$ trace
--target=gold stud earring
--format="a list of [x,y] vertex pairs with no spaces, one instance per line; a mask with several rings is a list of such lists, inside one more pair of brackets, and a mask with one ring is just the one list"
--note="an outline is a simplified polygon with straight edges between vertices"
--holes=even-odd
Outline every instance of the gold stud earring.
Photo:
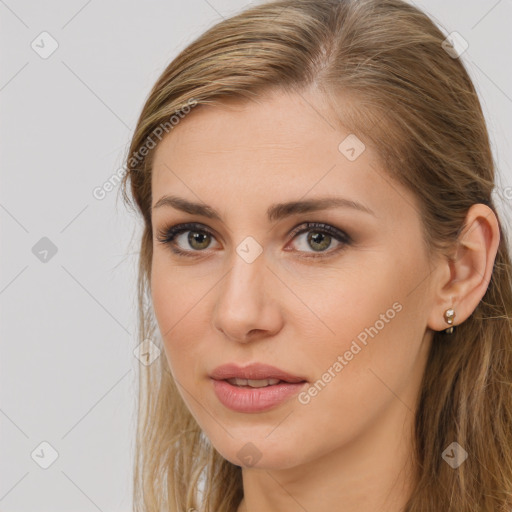
[[444,332],[448,334],[452,334],[454,330],[453,321],[455,317],[455,312],[453,308],[450,308],[445,311],[444,316],[445,320],[447,324],[451,325],[452,326],[444,330]]

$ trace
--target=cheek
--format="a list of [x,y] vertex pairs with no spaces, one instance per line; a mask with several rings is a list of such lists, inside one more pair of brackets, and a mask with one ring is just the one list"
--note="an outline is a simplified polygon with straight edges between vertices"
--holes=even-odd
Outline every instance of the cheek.
[[[191,278],[191,273],[176,267],[171,267],[164,257],[153,259],[154,265],[152,271],[151,294],[154,311],[169,367],[176,380],[188,389],[197,384],[195,380],[204,374],[204,358],[208,351],[208,336],[206,323],[211,316],[207,311],[210,305],[211,296],[207,294],[211,287],[204,279]],[[184,400],[188,402],[188,397],[182,393]]]
[[170,261],[160,248],[153,257],[151,281],[151,296],[156,318],[160,327],[160,331],[164,339],[178,328],[185,321],[189,321],[188,316],[199,316],[196,307],[207,289],[202,291],[201,280],[195,279],[191,281],[191,276]]
[[165,342],[166,333],[172,329],[173,324],[177,321],[180,307],[178,299],[178,287],[172,286],[171,279],[171,273],[165,271],[165,266],[160,263],[159,258],[153,258],[151,281],[151,297],[156,320],[162,337]]
[[[151,295],[153,307],[160,334],[162,338],[169,363],[175,360],[179,360],[185,353],[186,337],[178,334],[185,328],[189,328],[190,317],[187,312],[192,316],[196,313],[191,303],[194,299],[186,292],[187,288],[174,270],[168,268],[162,258],[154,257],[151,281]],[[171,368],[174,372],[173,365],[169,364]]]
[[[425,326],[422,323],[422,305],[420,292],[410,293],[417,278],[417,270],[412,267],[408,277],[399,271],[401,266],[389,259],[389,265],[383,264],[363,273],[347,273],[346,279],[340,279],[338,289],[319,297],[312,298],[317,314],[329,328],[322,329],[324,336],[317,335],[315,343],[303,341],[302,346],[314,378],[314,385],[298,399],[301,406],[297,410],[304,421],[305,429],[314,427],[318,418],[329,412],[330,421],[325,423],[325,427],[335,437],[356,435],[358,431],[396,397],[393,393],[398,393],[410,384],[410,375],[418,369]],[[404,401],[412,406],[413,397],[405,396]],[[303,336],[298,339],[308,340],[315,339]]]
[[379,259],[357,264],[346,264],[344,268],[338,268],[323,276],[319,273],[311,279],[304,279],[304,273],[290,286],[303,301],[307,309],[300,303],[294,308],[295,314],[293,321],[296,337],[305,348],[310,351],[311,361],[319,361],[324,366],[316,368],[316,372],[323,372],[327,361],[335,355],[342,354],[350,350],[353,340],[358,340],[362,346],[376,335],[379,339],[400,314],[404,297],[401,283],[396,280],[397,272],[391,259],[386,260],[385,255],[381,254]]
[[[300,295],[307,298],[307,302],[320,321],[316,321],[312,315],[307,316],[322,334],[324,343],[315,347],[319,356],[335,353],[342,354],[351,349],[354,339],[362,346],[369,347],[371,340],[387,340],[384,348],[388,350],[397,349],[415,332],[404,328],[413,326],[422,307],[421,301],[423,289],[417,289],[423,275],[428,275],[428,268],[422,270],[425,265],[418,251],[410,254],[398,253],[392,246],[384,250],[349,253],[342,266],[325,279],[319,278],[320,286],[316,287],[310,282],[297,280],[295,285]],[[375,350],[364,350],[358,355],[358,359],[364,359],[361,355],[364,351],[369,358]]]

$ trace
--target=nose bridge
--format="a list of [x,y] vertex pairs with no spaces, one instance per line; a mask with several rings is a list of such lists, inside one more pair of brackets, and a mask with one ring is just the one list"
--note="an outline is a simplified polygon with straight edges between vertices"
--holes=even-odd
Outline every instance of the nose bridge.
[[227,299],[237,301],[240,306],[247,301],[252,302],[252,307],[259,307],[263,300],[265,292],[264,287],[266,279],[264,274],[266,269],[263,249],[259,243],[255,241],[252,237],[247,237],[251,240],[245,239],[236,247],[231,259],[231,269],[226,278],[226,282],[223,288],[222,293]]
[[263,249],[254,239],[250,240],[244,239],[235,249],[230,260],[230,269],[219,289],[213,317],[214,327],[223,332],[226,336],[239,341],[245,341],[249,332],[256,330],[274,332],[279,324],[279,316],[275,308],[275,303],[271,301],[266,288],[268,284],[268,275]]

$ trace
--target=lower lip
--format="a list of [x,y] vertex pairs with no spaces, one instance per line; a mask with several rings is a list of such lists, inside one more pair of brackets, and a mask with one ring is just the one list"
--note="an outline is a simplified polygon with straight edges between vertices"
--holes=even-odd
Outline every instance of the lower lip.
[[298,393],[308,382],[292,383],[287,383],[283,382],[278,384],[260,388],[248,388],[235,386],[224,380],[216,380],[212,379],[214,390],[220,402],[229,409],[239,412],[248,413],[260,412],[265,411],[277,406]]

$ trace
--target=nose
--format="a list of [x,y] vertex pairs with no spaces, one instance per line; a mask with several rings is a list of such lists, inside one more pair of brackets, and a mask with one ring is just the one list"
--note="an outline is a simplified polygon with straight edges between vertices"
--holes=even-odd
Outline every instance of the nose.
[[283,320],[276,292],[278,285],[278,280],[268,268],[262,253],[255,261],[249,263],[237,254],[233,259],[234,263],[217,288],[218,297],[213,314],[213,327],[232,341],[243,343],[275,335],[282,328]]

